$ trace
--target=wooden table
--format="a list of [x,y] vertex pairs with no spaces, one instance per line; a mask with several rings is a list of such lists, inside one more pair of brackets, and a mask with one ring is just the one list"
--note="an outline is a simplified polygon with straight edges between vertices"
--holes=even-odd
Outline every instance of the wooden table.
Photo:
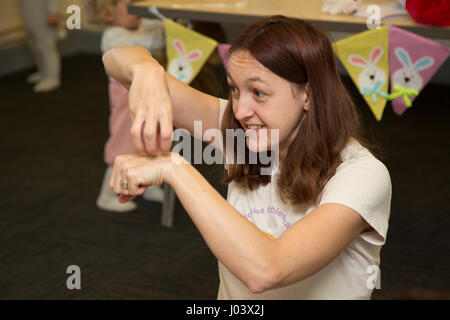
[[[367,30],[366,19],[361,17],[342,15],[333,16],[322,12],[321,8],[324,3],[320,0],[223,0],[219,1],[211,0],[148,0],[133,3],[129,8],[129,12],[154,19],[154,14],[148,11],[149,7],[156,6],[161,14],[170,18],[177,18],[201,21],[246,24],[271,15],[279,14],[304,19],[314,23],[330,31],[358,33]],[[391,24],[429,38],[442,39],[450,39],[450,27],[433,27],[417,23],[409,17],[382,20],[380,24]],[[382,5],[396,0],[363,0],[363,4],[375,4]]]

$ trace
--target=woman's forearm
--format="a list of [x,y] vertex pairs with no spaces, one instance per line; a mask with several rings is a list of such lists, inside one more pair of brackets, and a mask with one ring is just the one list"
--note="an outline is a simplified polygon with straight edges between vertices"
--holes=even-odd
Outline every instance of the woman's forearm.
[[103,55],[102,60],[107,74],[124,85],[125,87],[129,89],[134,75],[137,70],[142,70],[146,68],[153,68],[165,71],[162,67],[151,55],[151,54],[147,49],[138,46],[130,47],[122,47],[118,46],[108,51]]
[[[187,129],[193,136],[194,132],[194,121],[202,121],[202,128],[205,132],[210,128],[219,128],[219,102],[217,98],[201,92],[168,74],[160,64],[153,58],[148,50],[142,47],[115,47],[105,53],[102,59],[107,73],[113,78],[130,90],[130,109],[133,121],[150,123],[149,127],[157,127],[155,121],[162,121],[166,128],[171,133],[172,124],[179,128]],[[132,133],[132,137],[136,140],[140,140],[141,126],[136,125],[136,133]],[[143,143],[134,146],[139,152],[143,152]],[[170,111],[170,120],[160,115]],[[141,118],[135,120],[135,118],[140,112]],[[202,139],[203,132],[196,138]],[[165,138],[170,139],[171,136]]]
[[244,217],[227,202],[207,181],[194,167],[188,164],[180,164],[172,166],[166,182],[172,186],[183,206],[199,230],[214,255],[234,274],[254,292],[261,292],[272,286],[277,279],[276,256],[276,242],[272,240]]

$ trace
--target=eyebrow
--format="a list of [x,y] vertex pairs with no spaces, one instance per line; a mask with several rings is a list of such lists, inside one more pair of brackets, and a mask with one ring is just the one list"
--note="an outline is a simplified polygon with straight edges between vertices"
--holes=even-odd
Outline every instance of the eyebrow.
[[[256,77],[252,77],[247,80],[247,82],[261,82],[267,84],[268,84],[267,82],[262,79],[258,76],[254,76]],[[234,80],[231,76],[228,71],[226,73],[229,78],[234,82]]]

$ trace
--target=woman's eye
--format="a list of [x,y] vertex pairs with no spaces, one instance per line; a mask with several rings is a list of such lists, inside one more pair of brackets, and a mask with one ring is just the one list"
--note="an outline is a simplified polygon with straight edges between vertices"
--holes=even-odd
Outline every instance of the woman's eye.
[[254,90],[254,93],[257,98],[261,98],[262,97],[266,95],[262,92],[258,90]]
[[234,93],[237,91],[236,87],[229,85],[231,92]]

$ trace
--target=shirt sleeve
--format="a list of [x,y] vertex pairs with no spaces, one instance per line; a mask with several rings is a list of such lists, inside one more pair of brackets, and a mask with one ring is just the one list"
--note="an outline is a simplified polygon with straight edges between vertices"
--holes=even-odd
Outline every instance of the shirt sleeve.
[[352,209],[362,216],[375,231],[367,232],[360,234],[361,238],[372,244],[381,246],[385,243],[387,234],[392,190],[390,175],[386,167],[376,158],[371,155],[360,158],[344,162],[339,166],[335,174],[328,182],[324,188],[319,205],[327,203],[335,203],[344,205]]

